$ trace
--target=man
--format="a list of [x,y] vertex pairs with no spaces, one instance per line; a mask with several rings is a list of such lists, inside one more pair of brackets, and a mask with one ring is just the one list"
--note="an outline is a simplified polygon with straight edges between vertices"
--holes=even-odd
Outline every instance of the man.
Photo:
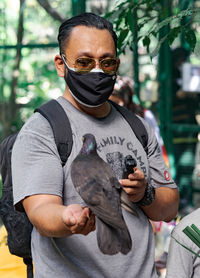
[[[186,227],[195,224],[198,229],[200,229],[200,209],[196,209],[196,210],[184,217],[174,229],[172,233],[169,250],[167,262],[167,269],[166,278],[174,278],[178,277],[185,278],[198,278],[200,273],[200,258],[194,254],[200,255],[200,249],[183,231]],[[190,249],[191,251],[187,250]]]
[[[12,165],[14,189],[14,201],[17,209],[21,203],[34,227],[32,234],[32,252],[35,269],[35,277],[57,277],[96,278],[105,277],[112,278],[131,277],[152,278],[157,277],[154,264],[154,243],[152,229],[148,219],[169,221],[176,215],[178,204],[178,192],[161,157],[157,143],[152,131],[146,126],[149,134],[148,149],[148,156],[125,120],[107,100],[112,92],[119,63],[116,53],[117,38],[110,22],[92,13],[86,13],[67,20],[60,26],[58,38],[60,49],[60,55],[56,55],[55,62],[58,75],[66,80],[66,87],[63,97],[59,97],[57,101],[63,106],[69,118],[73,135],[73,149],[63,169],[54,140],[51,128],[46,120],[36,112],[23,127],[18,137],[13,150]],[[138,217],[123,209],[123,215],[131,235],[133,246],[130,252],[126,255],[118,254],[111,256],[101,253],[97,244],[95,225],[95,218],[74,188],[70,175],[70,165],[80,150],[82,145],[81,137],[86,133],[92,133],[96,136],[98,153],[104,160],[110,163],[125,190],[128,194],[132,202],[140,202],[137,207]],[[129,175],[129,179],[122,179],[121,156],[125,157],[128,153],[136,157],[138,165],[133,174]],[[148,200],[145,195],[147,184],[153,194],[155,188],[155,197]],[[148,206],[141,206],[141,200],[148,203]]]

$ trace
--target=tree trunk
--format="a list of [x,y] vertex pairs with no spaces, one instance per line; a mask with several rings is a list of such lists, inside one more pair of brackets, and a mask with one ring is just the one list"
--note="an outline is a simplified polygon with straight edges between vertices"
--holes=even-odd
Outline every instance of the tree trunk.
[[[3,128],[3,138],[9,135],[12,131],[12,125],[13,121],[15,118],[18,107],[16,103],[16,96],[18,81],[20,71],[20,63],[22,56],[20,47],[18,47],[16,51],[15,63],[14,65],[10,89],[11,90],[10,97],[7,103],[6,102],[1,105],[1,116]],[[23,34],[24,31],[23,20],[25,0],[20,0],[20,6],[18,23],[17,38],[17,44],[18,46],[22,44]]]

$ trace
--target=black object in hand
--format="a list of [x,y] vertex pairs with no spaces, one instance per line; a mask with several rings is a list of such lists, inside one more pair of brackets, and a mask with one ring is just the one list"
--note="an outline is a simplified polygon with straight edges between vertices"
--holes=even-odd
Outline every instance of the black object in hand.
[[131,155],[127,155],[125,158],[125,169],[123,177],[124,179],[128,179],[128,175],[131,173],[134,173],[134,169],[133,168],[137,166],[137,162],[136,161]]

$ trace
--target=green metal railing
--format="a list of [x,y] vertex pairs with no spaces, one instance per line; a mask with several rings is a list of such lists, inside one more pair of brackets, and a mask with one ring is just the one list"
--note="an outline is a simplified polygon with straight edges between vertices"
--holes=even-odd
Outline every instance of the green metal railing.
[[[159,86],[159,114],[161,129],[161,133],[168,153],[171,173],[174,178],[176,174],[176,170],[174,158],[174,151],[172,141],[172,131],[170,127],[172,122],[172,95],[171,97],[172,89],[172,74],[171,55],[171,51],[167,41],[165,40],[160,49],[159,58],[158,74]],[[166,12],[165,17],[170,16],[171,12],[171,5],[170,0],[162,0],[162,5],[166,7]],[[169,26],[165,26],[160,29],[160,40],[168,33]]]
[[58,43],[50,43],[48,44],[24,44],[16,45],[18,44],[14,45],[0,45],[0,49],[11,49],[26,48],[31,48],[29,49],[36,48],[53,48],[58,47]]
[[83,12],[85,12],[86,8],[86,0],[72,0],[72,13],[74,16],[79,14]]
[[[172,116],[173,101],[174,97],[173,94],[176,94],[174,87],[173,89],[172,74],[172,62],[171,51],[167,42],[164,42],[159,53],[159,76],[158,76],[160,87],[159,92],[160,100],[159,98],[160,106],[159,113],[161,126],[161,130],[169,158],[170,167],[172,176],[177,182],[180,189],[180,194],[182,191],[184,196],[192,205],[193,192],[199,192],[199,190],[192,187],[192,176],[195,165],[194,162],[195,152],[195,148],[197,141],[197,133],[200,132],[200,126],[192,123],[196,119],[190,119],[191,124],[182,122],[178,123],[173,123]],[[179,5],[181,9],[187,9],[195,0],[180,0]],[[169,16],[171,12],[170,9],[170,0],[162,0],[162,4],[166,7],[166,10]],[[188,50],[188,46],[185,42],[183,32],[180,37],[180,42],[181,46]],[[166,35],[168,25],[160,30],[160,36],[162,37]],[[188,18],[184,18],[181,23],[182,24],[188,23]],[[191,111],[185,111],[188,115]]]

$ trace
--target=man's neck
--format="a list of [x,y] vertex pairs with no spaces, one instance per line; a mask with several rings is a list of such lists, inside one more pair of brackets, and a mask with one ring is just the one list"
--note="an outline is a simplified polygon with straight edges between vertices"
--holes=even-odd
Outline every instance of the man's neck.
[[74,98],[69,91],[70,90],[66,87],[65,91],[63,95],[64,99],[65,98],[73,105],[82,112],[86,113],[87,114],[97,118],[101,118],[106,117],[109,113],[111,108],[109,102],[104,102],[101,106],[95,107],[88,107],[81,104],[77,101]]

